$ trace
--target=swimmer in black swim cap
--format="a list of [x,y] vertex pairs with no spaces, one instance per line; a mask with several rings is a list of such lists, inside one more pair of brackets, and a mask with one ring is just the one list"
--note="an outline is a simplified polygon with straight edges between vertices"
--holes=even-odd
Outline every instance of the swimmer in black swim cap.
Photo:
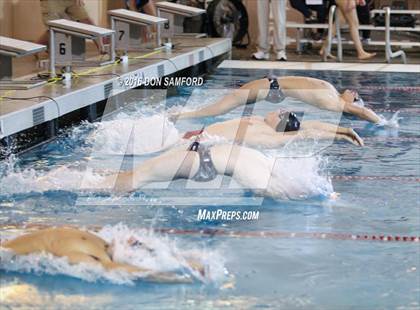
[[281,132],[298,131],[300,128],[300,122],[297,117],[295,113],[284,110],[277,110],[279,111],[274,111],[267,114],[265,118],[265,122],[277,132]]
[[294,99],[294,105],[299,101],[302,103],[309,104],[323,110],[348,113],[356,116],[373,123],[380,123],[382,118],[369,108],[363,106],[360,97],[350,90],[346,90],[340,94],[335,87],[326,81],[308,77],[296,76],[282,76],[277,78],[270,76],[265,78],[249,82],[241,86],[240,89],[235,90],[213,103],[200,108],[196,110],[173,114],[172,118],[181,119],[215,116],[226,113],[240,106],[255,102],[258,100],[264,100],[272,102],[280,102],[286,96]]

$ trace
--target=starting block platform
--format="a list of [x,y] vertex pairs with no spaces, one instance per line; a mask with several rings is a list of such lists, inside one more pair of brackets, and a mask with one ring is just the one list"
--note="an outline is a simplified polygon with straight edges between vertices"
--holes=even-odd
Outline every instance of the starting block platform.
[[[104,37],[110,37],[112,43],[114,40],[114,30],[99,27],[87,24],[64,19],[48,21],[50,36],[50,48],[49,52],[50,56],[50,73],[53,78],[56,74],[55,67],[57,65],[65,65],[71,67],[74,63],[79,62],[79,65],[85,63],[86,45],[85,39],[100,40]],[[108,61],[97,63],[103,65],[113,62],[114,58],[113,49],[109,54]]]
[[[108,11],[111,21],[111,28],[116,31],[115,50],[122,50],[125,54],[129,51],[138,50],[142,48],[142,28],[147,33],[149,33],[150,27],[168,23],[167,19],[162,18],[149,15],[124,9],[117,9]],[[156,47],[160,44],[160,29],[157,28]]]
[[203,34],[197,33],[183,33],[183,23],[185,18],[189,18],[199,16],[206,13],[206,10],[189,6],[179,4],[165,1],[156,2],[157,14],[160,17],[167,19],[167,21],[162,28],[158,30],[160,37],[162,37],[158,39],[159,46],[162,43],[161,38],[167,40],[169,42],[171,42],[175,36],[189,37],[198,38],[203,37]]
[[36,44],[31,42],[19,40],[7,37],[0,36],[0,89],[28,89],[34,87],[39,86],[46,83],[45,81],[29,80],[21,80],[23,79],[16,80],[12,80],[13,72],[12,58],[17,58],[34,54],[46,50],[47,47],[44,45]]
[[[180,41],[174,40],[174,48],[170,50],[160,50],[144,52],[130,52],[127,63],[114,63],[104,66],[77,68],[74,77],[69,81],[58,81],[50,82],[39,87],[26,90],[0,91],[0,140],[2,145],[9,145],[11,139],[22,133],[32,132],[42,124],[50,124],[68,114],[85,108],[89,108],[102,101],[129,90],[129,88],[121,86],[121,80],[127,79],[134,76],[140,76],[146,78],[154,78],[175,75],[183,70],[223,57],[230,54],[232,44],[230,39],[222,38],[212,38],[190,39],[184,38]],[[51,133],[52,137],[56,133]]]

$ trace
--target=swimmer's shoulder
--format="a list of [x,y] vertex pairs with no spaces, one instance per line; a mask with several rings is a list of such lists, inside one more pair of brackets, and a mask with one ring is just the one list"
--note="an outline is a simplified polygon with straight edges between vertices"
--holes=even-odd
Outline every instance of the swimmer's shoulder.
[[47,229],[42,232],[43,237],[49,240],[53,241],[58,240],[69,239],[76,238],[74,239],[89,240],[96,240],[98,241],[103,239],[101,239],[95,235],[85,230],[69,227],[58,227],[56,228],[51,228]]
[[244,118],[247,119],[251,122],[259,123],[260,122],[264,122],[264,117],[257,115],[252,115],[254,116],[249,116]]

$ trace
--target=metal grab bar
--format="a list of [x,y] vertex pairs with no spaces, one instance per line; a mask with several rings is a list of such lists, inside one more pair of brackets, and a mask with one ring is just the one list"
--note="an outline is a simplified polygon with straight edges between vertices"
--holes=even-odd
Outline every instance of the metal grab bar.
[[337,48],[337,57],[339,62],[342,62],[342,43],[341,39],[340,22],[339,20],[337,7],[338,6],[334,5],[330,8],[329,12],[328,23],[328,28],[327,45],[323,55],[323,61],[327,61],[328,57],[331,53],[332,46],[332,42],[333,38],[332,33],[334,25],[334,20],[336,25]]
[[404,51],[403,50],[399,50],[395,52],[392,52],[391,44],[390,23],[390,19],[391,11],[390,7],[386,7],[384,8],[385,14],[385,49],[386,59],[388,63],[391,63],[392,59],[401,56],[403,63],[406,64],[406,55]]

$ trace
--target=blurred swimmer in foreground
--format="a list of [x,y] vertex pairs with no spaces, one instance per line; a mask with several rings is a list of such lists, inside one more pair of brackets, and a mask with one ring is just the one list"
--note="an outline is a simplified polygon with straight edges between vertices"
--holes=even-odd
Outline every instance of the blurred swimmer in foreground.
[[[135,275],[144,276],[148,280],[158,282],[193,282],[192,278],[171,272],[157,272],[121,262],[114,261],[113,256],[113,244],[108,243],[99,237],[87,231],[71,228],[51,228],[43,229],[23,235],[8,241],[2,243],[1,247],[11,250],[17,255],[26,255],[40,253],[48,253],[58,257],[63,257],[67,258],[70,264],[75,264],[84,263],[96,265],[100,265],[107,270],[119,270]],[[197,262],[192,260],[187,260],[189,267],[204,276],[204,266]],[[139,241],[131,238],[128,241],[130,246],[134,247],[150,249]]]
[[280,103],[287,97],[291,97],[325,110],[348,113],[373,123],[378,123],[382,120],[375,112],[363,106],[363,102],[356,91],[346,90],[340,95],[333,85],[323,80],[308,77],[290,76],[278,77],[270,76],[266,78],[252,81],[245,84],[238,89],[227,95],[215,103],[206,106],[197,110],[172,115],[172,118],[182,119],[204,117],[215,116],[229,112],[239,106],[251,103],[261,100],[266,100],[273,103]]
[[[151,183],[158,182],[166,182],[179,179],[188,179],[198,182],[211,182],[219,175],[225,175],[231,177],[245,189],[250,190],[260,195],[274,198],[289,199],[300,199],[305,198],[309,195],[329,195],[332,191],[332,187],[327,179],[318,174],[318,167],[305,168],[300,166],[292,168],[290,165],[296,164],[293,158],[280,158],[268,157],[258,150],[238,145],[222,144],[213,145],[205,143],[201,143],[197,140],[190,145],[175,147],[155,157],[148,159],[129,170],[109,173],[93,178],[87,177],[83,179],[83,190],[93,191],[91,190],[107,191],[123,193],[135,191]],[[36,182],[48,182],[48,178],[55,176],[47,175],[40,178]],[[290,172],[297,169],[303,169],[301,171]],[[318,183],[327,184],[323,186]]]
[[215,136],[239,143],[244,143],[249,146],[254,147],[260,147],[273,148],[281,146],[291,141],[296,140],[312,139],[319,140],[344,140],[358,146],[364,146],[364,142],[356,132],[351,128],[347,128],[328,123],[316,121],[306,121],[300,122],[294,113],[282,110],[270,112],[264,117],[258,116],[244,117],[225,121],[212,124],[200,130],[190,131],[183,134],[182,138],[189,139],[199,135],[208,136]]

